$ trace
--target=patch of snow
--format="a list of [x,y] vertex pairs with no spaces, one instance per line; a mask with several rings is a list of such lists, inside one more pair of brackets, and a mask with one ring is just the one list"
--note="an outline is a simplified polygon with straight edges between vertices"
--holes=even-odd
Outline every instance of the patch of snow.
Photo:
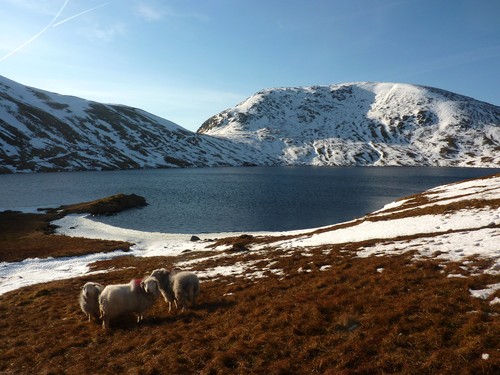
[[299,273],[309,273],[313,271],[310,269],[305,269],[302,267],[301,267],[296,271]]
[[19,288],[40,283],[70,278],[80,276],[85,274],[90,275],[89,268],[89,264],[93,263],[97,261],[110,259],[121,256],[128,255],[128,252],[118,251],[107,253],[97,253],[83,256],[75,257],[45,258],[44,259],[32,258],[26,259],[20,262],[0,262],[0,295]]
[[479,290],[475,290],[469,289],[470,292],[472,296],[478,298],[483,299],[487,299],[498,290],[500,290],[500,283],[495,283],[497,284],[492,284],[487,286],[487,288]]
[[[263,271],[254,267],[255,263],[257,263],[261,260],[257,261],[237,262],[233,264],[225,266],[218,266],[206,269],[201,271],[197,271],[197,275],[202,279],[215,279],[219,276],[237,276],[241,277],[243,274],[247,274],[247,277],[250,278],[262,277]],[[249,273],[250,270],[253,270],[253,272]]]
[[375,239],[388,239],[403,236],[408,236],[435,233],[444,233],[450,230],[459,230],[463,231],[480,228],[491,224],[493,218],[491,210],[484,209],[482,210],[462,210],[454,212],[451,216],[443,215],[427,215],[398,219],[387,221],[363,221],[358,224],[349,227],[303,237],[302,239],[294,239],[282,241],[279,245],[283,248],[296,247],[300,246],[307,247],[354,242],[358,242]]
[[498,274],[498,270],[500,266],[500,252],[498,247],[500,232],[500,228],[487,228],[479,230],[466,230],[455,233],[449,233],[437,236],[421,237],[412,240],[392,241],[388,242],[384,241],[378,243],[370,247],[360,248],[356,255],[362,257],[392,255],[398,255],[413,250],[417,251],[416,258],[433,258],[448,261],[460,261],[470,256],[477,255],[484,258],[488,258],[492,260],[492,266],[484,272],[492,274]]

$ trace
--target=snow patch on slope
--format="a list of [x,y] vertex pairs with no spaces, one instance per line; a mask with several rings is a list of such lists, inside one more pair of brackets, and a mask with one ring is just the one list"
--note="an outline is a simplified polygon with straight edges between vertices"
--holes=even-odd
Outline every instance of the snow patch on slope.
[[204,123],[198,132],[237,142],[248,144],[260,149],[265,154],[279,158],[282,164],[303,165],[422,165],[445,166],[498,166],[500,162],[498,136],[500,117],[500,108],[483,102],[437,89],[407,84],[363,82],[324,86],[281,88],[263,90],[232,108],[215,115]]

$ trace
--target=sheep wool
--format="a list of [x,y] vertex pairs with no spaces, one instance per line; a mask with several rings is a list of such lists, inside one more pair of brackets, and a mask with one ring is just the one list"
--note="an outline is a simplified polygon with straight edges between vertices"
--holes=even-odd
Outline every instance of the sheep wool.
[[171,309],[172,301],[177,308],[179,304],[183,311],[187,307],[188,301],[192,305],[196,305],[196,300],[200,292],[200,286],[199,279],[195,273],[187,271],[171,272],[163,268],[152,271],[151,275],[159,280],[160,290],[169,307],[169,312]]
[[172,303],[175,303],[175,296],[171,284],[171,277],[175,273],[172,273],[164,268],[160,268],[162,269],[157,269],[152,272],[150,276],[154,277],[158,280],[159,284],[160,291],[163,297],[169,308],[169,313],[171,310]]
[[141,281],[134,279],[127,284],[108,285],[103,290],[99,297],[99,305],[104,329],[108,329],[110,320],[126,314],[136,314],[138,323],[144,319],[144,314],[148,309],[152,307],[160,293],[157,279],[153,277],[148,277]]
[[88,282],[82,286],[81,291],[79,298],[79,301],[81,309],[88,317],[90,322],[92,318],[96,320],[100,317],[99,304],[98,300],[99,296],[104,288],[104,286],[98,283],[94,282]]

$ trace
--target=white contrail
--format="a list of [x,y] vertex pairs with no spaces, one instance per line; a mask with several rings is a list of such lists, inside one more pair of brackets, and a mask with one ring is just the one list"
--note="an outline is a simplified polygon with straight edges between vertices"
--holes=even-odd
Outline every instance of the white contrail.
[[66,6],[68,4],[69,0],[65,0],[64,4],[62,6],[59,11],[49,24],[39,32],[27,41],[10,52],[1,58],[0,57],[0,62],[4,61],[6,59],[19,51],[25,47],[36,39],[52,26],[56,20],[60,15]]
[[64,23],[82,15],[98,9],[107,5],[111,3],[113,1],[109,1],[105,3],[86,10],[67,18],[52,25],[52,27],[55,27],[60,25]]

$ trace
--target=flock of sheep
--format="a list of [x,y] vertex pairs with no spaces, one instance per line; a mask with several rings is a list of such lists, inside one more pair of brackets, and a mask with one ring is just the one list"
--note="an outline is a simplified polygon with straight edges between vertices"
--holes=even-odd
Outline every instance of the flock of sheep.
[[198,276],[190,271],[172,272],[162,268],[153,271],[150,275],[143,279],[133,279],[129,283],[104,286],[95,282],[87,282],[82,288],[80,295],[80,305],[83,312],[91,319],[102,319],[102,325],[104,329],[108,329],[110,320],[128,314],[137,314],[137,322],[142,321],[147,310],[152,307],[157,298],[161,293],[169,307],[170,313],[173,302],[178,309],[179,305],[184,310],[187,306],[188,302],[195,306],[200,289]]

